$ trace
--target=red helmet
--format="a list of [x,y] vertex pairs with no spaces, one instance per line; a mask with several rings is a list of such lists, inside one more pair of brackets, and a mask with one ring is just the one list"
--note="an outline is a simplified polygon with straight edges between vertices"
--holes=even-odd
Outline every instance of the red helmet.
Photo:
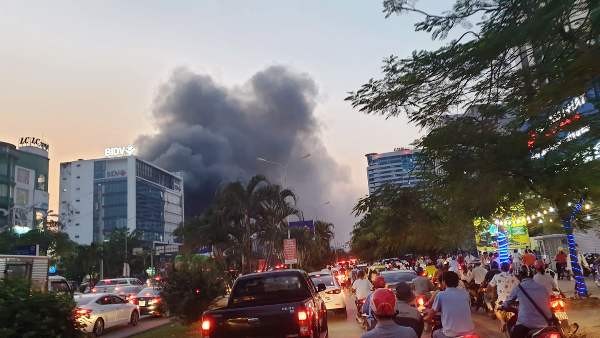
[[545,269],[545,265],[544,261],[540,260],[537,260],[535,263],[535,269],[538,270],[543,270]]
[[386,284],[384,279],[385,278],[381,276],[377,276],[374,281],[373,284],[374,288],[377,289],[381,288],[385,288]]
[[393,291],[383,288],[374,291],[371,297],[370,304],[371,309],[373,309],[374,313],[379,316],[383,316],[390,317],[395,315],[396,297]]

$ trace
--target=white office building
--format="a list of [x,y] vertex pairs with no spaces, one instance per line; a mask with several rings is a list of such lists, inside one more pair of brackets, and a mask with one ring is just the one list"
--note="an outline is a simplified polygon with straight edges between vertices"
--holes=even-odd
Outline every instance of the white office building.
[[393,184],[402,187],[413,187],[418,183],[419,179],[417,172],[417,158],[420,151],[407,148],[396,148],[393,152],[379,153],[370,153],[365,155],[368,162],[367,172],[369,192],[370,194],[374,192],[380,187],[386,184]]
[[103,241],[115,229],[127,227],[129,232],[136,230],[141,231],[143,240],[149,242],[175,243],[173,231],[184,222],[183,180],[181,176],[167,171],[134,156],[125,156],[67,162],[61,163],[60,170],[59,216],[70,238],[80,244],[89,244]]

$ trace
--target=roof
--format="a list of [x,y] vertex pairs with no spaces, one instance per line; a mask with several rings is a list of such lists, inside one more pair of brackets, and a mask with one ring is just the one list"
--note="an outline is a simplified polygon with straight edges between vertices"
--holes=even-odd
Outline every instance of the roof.
[[264,272],[260,272],[247,274],[239,277],[238,279],[245,279],[260,276],[260,277],[267,276],[271,276],[284,275],[293,273],[300,274],[305,274],[306,272],[302,270],[296,269],[286,269],[284,270],[280,270]]

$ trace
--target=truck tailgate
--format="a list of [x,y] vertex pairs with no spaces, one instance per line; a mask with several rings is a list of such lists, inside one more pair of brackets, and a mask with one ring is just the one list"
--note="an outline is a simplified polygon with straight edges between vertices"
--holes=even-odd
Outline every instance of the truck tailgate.
[[299,328],[296,318],[295,310],[299,303],[283,303],[285,304],[267,305],[249,307],[225,309],[215,311],[212,315],[215,320],[216,328],[215,337],[275,337],[282,338],[288,335],[293,336],[298,334]]

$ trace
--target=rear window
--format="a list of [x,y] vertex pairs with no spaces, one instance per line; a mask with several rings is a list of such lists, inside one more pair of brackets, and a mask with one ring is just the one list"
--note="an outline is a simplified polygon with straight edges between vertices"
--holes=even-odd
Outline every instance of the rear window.
[[51,291],[58,292],[70,292],[70,288],[69,284],[65,281],[51,281],[50,286],[51,287]]
[[323,275],[321,276],[311,276],[311,279],[314,285],[317,286],[322,283],[324,284],[328,287],[332,286],[336,286],[336,285],[331,275]]
[[258,276],[239,280],[234,287],[230,301],[231,306],[250,305],[261,305],[274,304],[298,301],[308,298],[310,295],[308,288],[300,276],[294,275],[276,275],[274,276]]
[[79,297],[75,299],[77,305],[85,305],[91,302],[96,298],[94,297]]
[[391,283],[408,282],[412,281],[418,275],[408,272],[392,272],[388,273],[382,273],[381,275],[384,279],[386,283]]
[[158,295],[160,294],[160,290],[153,288],[145,288],[138,293],[143,296],[148,295]]
[[117,285],[121,285],[128,284],[127,280],[101,280],[95,285],[98,286],[106,286]]

